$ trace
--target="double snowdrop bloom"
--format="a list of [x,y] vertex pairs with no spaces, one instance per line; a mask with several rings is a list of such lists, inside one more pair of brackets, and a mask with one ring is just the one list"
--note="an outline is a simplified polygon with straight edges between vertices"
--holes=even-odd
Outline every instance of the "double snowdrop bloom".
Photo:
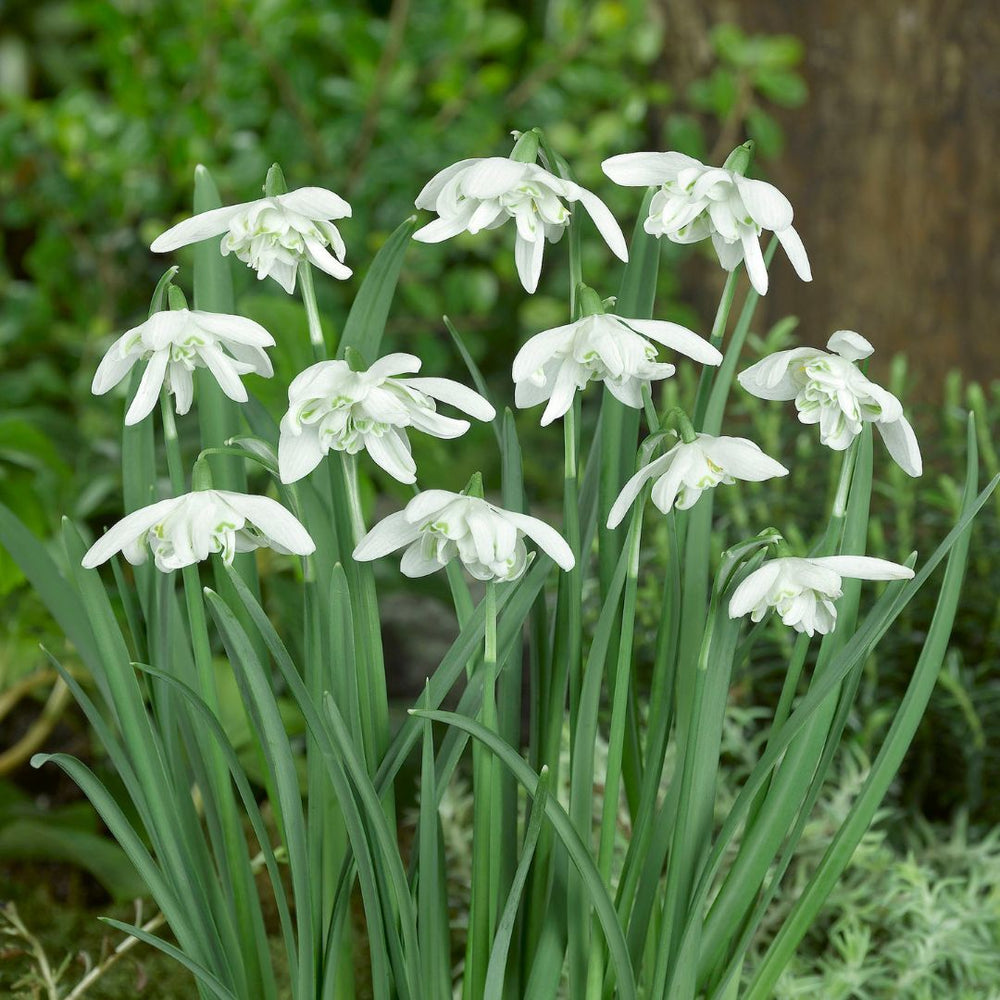
[[720,437],[697,433],[693,442],[680,441],[667,452],[642,468],[628,480],[610,511],[607,527],[614,528],[619,524],[647,482],[656,479],[650,495],[654,505],[666,515],[673,507],[684,510],[693,506],[704,491],[720,484],[729,485],[738,480],[757,482],[788,474],[788,469],[767,455],[754,443],[744,438]]
[[909,476],[917,477],[922,473],[922,461],[917,440],[897,398],[868,379],[853,363],[869,356],[875,350],[866,339],[855,332],[842,330],[832,334],[827,346],[832,353],[809,347],[781,351],[769,356],[738,375],[739,382],[750,393],[761,398],[775,400],[794,400],[800,421],[805,424],[819,424],[822,443],[835,450],[844,450],[861,430],[863,422],[872,422],[879,431],[891,456]]
[[528,562],[523,536],[528,536],[564,570],[571,570],[575,563],[571,549],[559,533],[537,518],[499,508],[477,497],[440,490],[428,490],[417,495],[403,510],[390,515],[373,527],[361,540],[354,551],[354,558],[360,561],[374,560],[406,545],[399,569],[408,577],[421,577],[445,566],[457,556],[472,576],[480,580],[515,580],[523,574]]
[[571,324],[544,331],[530,338],[516,355],[512,368],[516,405],[523,409],[549,400],[540,422],[544,426],[566,413],[572,404],[575,392],[595,380],[603,381],[611,393],[623,403],[634,408],[642,408],[641,386],[652,381],[670,377],[676,371],[673,364],[657,362],[657,349],[650,339],[705,364],[720,365],[722,354],[694,332],[674,323],[654,320],[628,319],[609,314],[587,315]]
[[842,577],[868,580],[896,580],[913,578],[914,572],[907,567],[882,559],[859,556],[829,556],[813,558],[786,557],[770,560],[744,579],[733,594],[729,607],[730,618],[737,618],[750,613],[752,621],[759,622],[771,607],[776,609],[784,624],[812,636],[817,632],[822,635],[831,632],[836,625],[837,613],[834,603],[842,594]]
[[298,268],[303,261],[311,263],[333,277],[342,280],[351,276],[352,272],[343,262],[346,252],[344,241],[331,220],[352,216],[350,204],[333,192],[319,187],[306,187],[284,194],[204,212],[180,223],[159,236],[151,245],[152,252],[168,252],[183,246],[224,234],[220,249],[224,256],[231,252],[255,271],[259,280],[270,276],[290,294],[294,292]]
[[443,401],[480,420],[492,420],[496,410],[478,393],[450,379],[399,377],[420,370],[421,360],[410,354],[391,354],[377,361],[367,371],[353,371],[345,361],[322,361],[301,372],[289,386],[289,409],[281,421],[278,454],[280,479],[286,483],[294,482],[312,471],[330,449],[354,454],[366,449],[374,462],[402,483],[414,483],[416,471],[406,430],[409,426],[441,439],[461,436],[471,425],[465,420],[447,417],[436,412],[435,399]]
[[570,223],[571,214],[562,201],[580,202],[590,215],[608,246],[624,262],[629,258],[621,229],[608,208],[597,196],[571,181],[561,179],[536,164],[500,157],[462,159],[435,175],[421,191],[415,203],[417,207],[436,212],[439,217],[416,232],[413,239],[429,243],[441,242],[464,231],[472,233],[499,227],[512,217],[516,221],[515,260],[522,286],[530,293],[535,291],[539,280],[545,240],[557,242]]
[[811,270],[804,246],[792,225],[793,211],[791,204],[773,185],[746,177],[736,170],[706,166],[692,157],[676,152],[639,152],[611,157],[602,164],[605,173],[616,183],[626,186],[657,186],[644,227],[646,232],[681,244],[696,243],[710,236],[722,267],[731,272],[744,260],[751,283],[759,295],[767,294],[768,276],[758,237],[764,229],[774,232],[798,275],[803,281],[811,281]]
[[219,553],[228,565],[236,553],[267,546],[280,553],[306,555],[314,551],[315,546],[307,531],[296,518],[277,502],[267,497],[211,489],[193,492],[139,509],[115,524],[84,556],[82,564],[85,568],[97,567],[120,550],[132,565],[144,563],[152,549],[156,569],[168,572],[205,560],[211,553]]
[[252,372],[269,378],[274,371],[264,349],[274,345],[273,337],[258,323],[240,316],[183,309],[158,311],[142,324],[126,332],[112,345],[98,367],[92,383],[93,394],[102,395],[122,381],[138,361],[147,362],[139,387],[125,418],[125,425],[133,425],[146,417],[155,405],[161,386],[165,385],[175,398],[175,409],[178,414],[188,413],[193,397],[193,369],[207,366],[228,398],[245,403],[249,396],[239,377]]

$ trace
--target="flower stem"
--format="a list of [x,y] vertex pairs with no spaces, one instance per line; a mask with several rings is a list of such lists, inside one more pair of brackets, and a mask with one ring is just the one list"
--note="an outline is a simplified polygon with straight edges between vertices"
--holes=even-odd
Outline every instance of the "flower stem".
[[[483,997],[489,957],[499,906],[501,845],[499,841],[500,833],[501,786],[498,765],[491,752],[477,741],[473,747],[473,783],[474,793],[473,846],[469,935],[467,944],[464,996]],[[483,689],[480,720],[487,729],[496,732],[498,728],[496,697],[497,663],[497,607],[495,581],[489,581],[484,601],[486,611],[483,672]]]
[[303,303],[306,309],[310,340],[315,361],[321,361],[326,360],[328,356],[319,315],[311,266],[308,262],[302,261],[299,266],[299,278]]

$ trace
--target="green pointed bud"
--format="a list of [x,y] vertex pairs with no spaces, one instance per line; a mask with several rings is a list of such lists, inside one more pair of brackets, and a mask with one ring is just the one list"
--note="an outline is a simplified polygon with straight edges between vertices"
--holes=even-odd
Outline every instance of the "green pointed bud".
[[462,492],[463,496],[476,497],[480,499],[484,499],[484,492],[482,476],[480,472],[476,472],[470,479],[467,485]]
[[169,308],[173,310],[183,310],[188,308],[186,297],[182,289],[172,284],[167,288],[167,297]]
[[520,133],[509,158],[522,163],[536,163],[538,154],[540,137],[536,128],[529,131]]
[[603,315],[605,311],[604,304],[601,298],[592,288],[581,282],[577,288],[578,301],[580,316]]
[[346,346],[344,358],[352,372],[363,372],[368,370],[368,365],[363,355],[357,349],[352,346]]
[[287,187],[281,167],[278,163],[274,163],[268,171],[264,187],[264,196],[270,198],[287,193]]
[[724,164],[723,168],[737,174],[745,176],[752,162],[755,151],[755,144],[753,140],[749,140],[731,151]]
[[211,471],[207,457],[203,453],[195,462],[192,472],[192,492],[210,490],[213,488]]

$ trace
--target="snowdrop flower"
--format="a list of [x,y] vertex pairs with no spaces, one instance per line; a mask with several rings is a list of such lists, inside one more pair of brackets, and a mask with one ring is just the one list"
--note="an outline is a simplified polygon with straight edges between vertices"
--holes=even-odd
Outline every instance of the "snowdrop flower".
[[692,331],[672,322],[624,318],[610,314],[599,313],[585,316],[573,323],[538,333],[526,342],[513,360],[512,375],[515,385],[515,404],[522,409],[549,400],[540,422],[544,426],[566,413],[572,404],[574,393],[596,379],[602,381],[616,398],[630,407],[642,408],[642,384],[670,377],[676,372],[673,364],[656,362],[657,350],[651,339],[705,364],[720,365],[722,353]]
[[98,367],[92,383],[92,392],[100,396],[122,381],[139,360],[148,362],[125,420],[126,426],[138,423],[148,415],[154,406],[161,387],[165,383],[175,398],[175,411],[182,415],[188,412],[193,398],[193,369],[207,366],[228,398],[245,403],[249,396],[239,376],[252,372],[269,378],[274,372],[263,348],[275,345],[272,336],[258,323],[240,316],[183,309],[157,311],[148,320],[125,333],[112,345]]
[[710,167],[691,157],[677,152],[640,152],[614,156],[603,162],[603,170],[614,182],[626,186],[659,187],[650,204],[650,213],[643,226],[647,233],[681,244],[696,243],[710,236],[722,267],[731,272],[744,260],[751,283],[759,295],[767,294],[768,276],[758,238],[764,228],[774,232],[798,275],[803,281],[811,281],[811,271],[807,255],[800,238],[792,226],[793,210],[788,200],[772,184],[742,176],[751,158],[749,147],[737,147],[723,168]]
[[563,569],[569,571],[575,564],[573,553],[560,534],[537,518],[499,508],[478,497],[441,490],[428,490],[417,495],[403,510],[390,515],[372,528],[360,541],[354,551],[354,558],[360,561],[374,560],[406,545],[399,569],[408,577],[425,576],[444,566],[457,556],[472,576],[481,581],[518,579],[526,569],[528,561],[523,536],[527,535]]
[[680,441],[667,452],[635,473],[625,485],[610,511],[607,527],[614,528],[619,524],[647,482],[655,478],[650,500],[665,515],[674,507],[684,510],[693,506],[704,491],[720,484],[729,485],[738,480],[757,482],[788,474],[788,469],[765,454],[755,443],[746,439],[696,433],[692,441]]
[[222,234],[221,253],[225,256],[231,252],[256,272],[259,280],[270,276],[290,294],[294,292],[299,264],[306,260],[333,277],[342,280],[351,276],[352,270],[343,264],[346,251],[343,239],[331,220],[351,217],[351,206],[334,192],[318,187],[306,187],[291,192],[201,213],[176,225],[157,238],[150,247],[153,252],[166,252]]
[[420,370],[421,360],[410,354],[391,354],[377,361],[365,371],[353,371],[345,360],[319,362],[299,374],[289,386],[289,408],[281,422],[278,454],[281,482],[292,483],[312,471],[330,449],[354,454],[366,449],[374,462],[402,483],[414,483],[416,468],[410,453],[407,426],[440,438],[455,438],[465,433],[470,425],[468,421],[437,414],[434,399],[444,401],[480,420],[492,420],[496,412],[486,399],[467,387],[449,379],[399,377]]
[[627,247],[620,227],[605,204],[596,196],[573,182],[559,178],[535,163],[530,162],[500,157],[464,159],[442,170],[429,181],[416,199],[416,207],[437,212],[439,217],[416,232],[413,239],[428,243],[442,242],[464,231],[472,233],[499,227],[512,217],[516,221],[515,260],[522,286],[530,293],[534,292],[539,280],[545,240],[556,243],[570,223],[571,214],[562,201],[580,202],[590,215],[610,249],[624,262],[628,259]]
[[95,568],[120,550],[132,565],[144,563],[148,557],[147,547],[152,550],[156,569],[168,572],[205,560],[211,553],[220,553],[228,565],[236,553],[267,546],[280,553],[306,555],[314,551],[315,545],[306,530],[294,516],[278,503],[270,498],[226,491],[208,489],[161,501],[133,512],[117,523],[87,551],[81,564],[86,568]]
[[922,461],[917,440],[897,398],[869,380],[853,363],[870,355],[874,349],[866,339],[855,332],[843,330],[831,335],[827,346],[832,353],[807,347],[778,352],[765,358],[737,376],[741,385],[753,395],[770,400],[794,400],[800,421],[805,424],[819,424],[822,443],[835,450],[844,450],[861,430],[863,422],[873,422],[879,431],[891,456],[912,478],[922,474]]
[[882,559],[848,555],[811,558],[784,557],[768,561],[742,581],[732,596],[729,607],[729,618],[737,618],[750,613],[752,621],[759,622],[771,607],[776,609],[785,625],[791,626],[798,632],[828,634],[835,627],[837,615],[834,603],[842,594],[842,577],[869,580],[896,580],[913,578],[914,574],[910,568]]

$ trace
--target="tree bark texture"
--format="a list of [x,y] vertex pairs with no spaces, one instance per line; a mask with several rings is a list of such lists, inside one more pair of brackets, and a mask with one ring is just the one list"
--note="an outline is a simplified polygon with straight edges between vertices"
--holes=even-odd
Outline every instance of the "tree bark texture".
[[1000,214],[1000,145],[1000,10],[989,0],[818,0],[746,0],[742,3],[653,0],[666,23],[666,41],[660,73],[683,84],[698,68],[710,26],[727,20],[748,33],[791,33],[805,42],[803,73],[811,90],[808,104],[796,110],[774,110],[788,138],[783,157],[762,167],[795,206],[795,222],[810,255],[815,280],[809,285],[798,281],[779,250],[773,283],[758,328],[787,314],[800,316],[799,342],[822,347],[833,330],[856,329],[877,346],[872,371],[878,377],[893,352],[904,350],[923,379],[919,392],[925,399],[938,396],[943,371],[954,366],[981,381],[1000,377],[1000,240],[997,225]]

